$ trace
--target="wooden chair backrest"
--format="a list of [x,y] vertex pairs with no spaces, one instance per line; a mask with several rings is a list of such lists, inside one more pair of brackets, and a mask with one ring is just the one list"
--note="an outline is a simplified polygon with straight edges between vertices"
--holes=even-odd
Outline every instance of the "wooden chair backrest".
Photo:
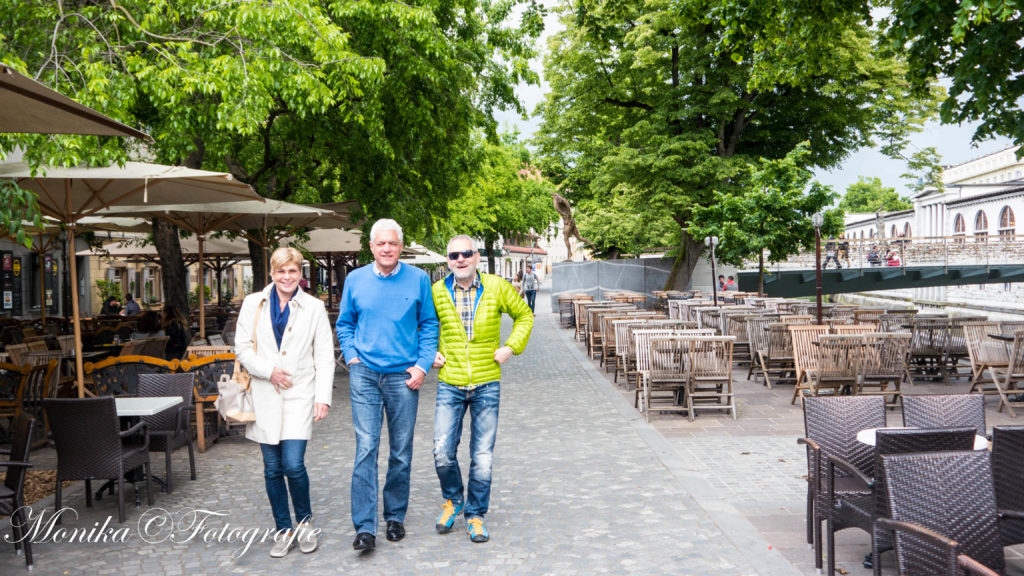
[[704,380],[718,380],[731,383],[732,371],[732,360],[733,348],[736,340],[734,336],[701,336],[688,339],[692,353],[690,370],[692,378]]
[[989,321],[983,322],[968,322],[963,325],[963,329],[969,358],[972,365],[976,367],[983,365],[1005,365],[1009,360],[1006,346],[1002,342],[992,339],[987,335],[1000,333],[999,322]]
[[793,354],[797,375],[798,383],[802,374],[818,368],[818,350],[814,344],[821,335],[827,334],[828,329],[827,325],[789,325],[789,329],[793,342]]

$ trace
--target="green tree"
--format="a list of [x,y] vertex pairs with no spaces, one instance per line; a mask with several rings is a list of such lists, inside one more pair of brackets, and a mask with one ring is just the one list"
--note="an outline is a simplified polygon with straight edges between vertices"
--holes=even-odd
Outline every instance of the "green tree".
[[861,213],[890,212],[910,209],[914,205],[908,200],[898,195],[893,187],[884,187],[879,177],[865,177],[861,176],[856,183],[849,185],[839,204],[840,208],[846,212]]
[[611,259],[640,255],[645,249],[671,247],[678,244],[679,229],[672,219],[656,212],[631,212],[639,203],[636,190],[628,190],[613,195],[609,198],[596,198],[586,199],[576,207],[577,221],[581,234],[595,245],[594,257]]
[[444,225],[444,233],[434,241],[439,246],[444,245],[451,235],[463,234],[482,239],[487,250],[490,274],[496,271],[496,248],[498,239],[544,231],[558,217],[552,205],[552,194],[554,187],[531,162],[530,154],[524,145],[516,141],[516,134],[502,136],[500,144],[489,142],[480,135],[474,147],[478,155],[479,167],[471,181],[451,200],[447,211],[450,215]]
[[[311,0],[227,2],[216,0],[116,0],[75,4],[34,0],[0,5],[0,59],[36,72],[39,79],[121,120],[144,126],[156,140],[146,152],[160,162],[229,171],[267,197],[302,202],[358,199],[371,219],[387,215],[401,221],[413,235],[426,234],[474,167],[468,154],[476,130],[494,131],[493,109],[519,106],[511,89],[517,82],[534,80],[526,63],[533,54],[531,41],[541,30],[543,13],[533,0],[492,3],[479,0],[439,0],[426,5],[350,0]],[[103,139],[45,137],[5,139],[0,146],[26,145],[28,155],[52,163],[75,163],[136,154]],[[184,272],[175,227],[155,220],[155,236],[169,301],[185,307]],[[526,6],[519,21],[509,26],[510,12],[518,5]],[[263,261],[251,245],[254,263]]]
[[[826,6],[800,2],[788,8],[786,24],[767,18],[759,5],[737,0],[647,1],[583,0],[560,6],[565,31],[552,38],[544,73],[552,89],[540,109],[543,119],[537,140],[544,168],[578,207],[585,198],[605,199],[605,207],[618,205],[606,200],[623,193],[635,201],[618,215],[625,220],[644,212],[673,220],[679,229],[676,262],[667,287],[684,287],[705,246],[689,232],[695,208],[715,203],[715,192],[726,195],[743,194],[745,166],[759,158],[778,159],[802,141],[810,140],[807,165],[832,168],[859,147],[882,143],[888,153],[900,150],[909,132],[933,109],[931,98],[912,95],[902,78],[906,68],[897,60],[877,54],[874,31],[861,18],[832,19]],[[828,23],[828,48],[815,48],[814,66],[805,65],[800,47],[822,33],[821,23]],[[785,47],[788,41],[798,45],[777,58],[773,46]]]
[[1024,40],[1024,22],[1021,18],[1021,5],[1015,0],[887,0],[884,4],[891,10],[881,23],[887,43],[893,51],[904,54],[908,63],[907,80],[919,91],[927,91],[937,77],[949,78],[948,95],[941,104],[940,113],[942,122],[952,124],[979,122],[972,140],[979,142],[998,134],[1013,138],[1016,144],[1024,144],[1024,123],[1021,119],[1019,102],[1024,95],[1024,84],[1020,80],[1020,72],[1024,67],[1024,52],[1019,48]]
[[739,266],[747,259],[757,255],[759,275],[758,291],[764,293],[765,252],[770,263],[780,262],[803,249],[813,249],[815,242],[815,231],[810,217],[818,211],[824,214],[823,235],[838,233],[842,229],[843,213],[841,209],[825,210],[837,196],[830,188],[812,180],[812,173],[804,164],[811,153],[807,143],[802,143],[780,160],[759,159],[757,163],[748,164],[745,170],[745,187],[740,194],[715,191],[713,202],[706,206],[694,207],[692,224],[688,232],[695,238],[717,235],[721,240],[715,255],[720,261]]
[[929,187],[941,192],[945,187],[942,179],[943,169],[940,156],[935,147],[928,147],[917,151],[907,158],[907,171],[900,176],[908,181],[908,187],[916,193],[922,192]]

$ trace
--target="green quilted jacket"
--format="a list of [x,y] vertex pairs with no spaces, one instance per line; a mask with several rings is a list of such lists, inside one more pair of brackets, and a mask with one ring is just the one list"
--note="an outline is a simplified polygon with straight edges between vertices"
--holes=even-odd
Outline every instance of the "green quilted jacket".
[[433,300],[440,324],[440,335],[438,349],[446,358],[446,362],[439,372],[439,380],[454,386],[477,385],[501,379],[501,366],[493,359],[494,351],[501,346],[500,341],[501,313],[507,313],[514,319],[513,332],[505,343],[518,355],[525,349],[534,322],[533,315],[526,303],[509,282],[497,276],[479,273],[481,288],[477,292],[474,321],[474,339],[469,341],[464,327],[458,315],[454,301],[454,277],[451,273],[445,278],[434,283],[432,287]]

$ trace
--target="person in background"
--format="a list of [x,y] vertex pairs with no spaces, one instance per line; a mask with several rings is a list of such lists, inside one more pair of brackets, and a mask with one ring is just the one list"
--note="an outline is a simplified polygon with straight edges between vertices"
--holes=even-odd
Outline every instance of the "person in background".
[[727,280],[725,286],[725,291],[738,291],[738,285],[736,282],[734,277],[730,275]]
[[517,272],[514,277],[511,283],[516,292],[520,296],[522,296],[522,292],[523,276],[522,272]]
[[718,277],[718,290],[721,291],[725,291],[726,289],[726,280],[725,275],[720,274]]
[[191,340],[191,333],[189,323],[187,317],[174,304],[170,304],[164,307],[163,330],[168,339],[166,350],[166,355],[168,359],[178,359],[182,358]]
[[886,266],[897,267],[901,265],[901,261],[898,253],[896,249],[891,249],[888,254],[886,260]]
[[113,296],[109,296],[104,302],[102,306],[100,314],[103,315],[116,315],[120,313],[121,303]]
[[135,316],[141,314],[141,308],[138,303],[134,299],[133,294],[129,292],[125,294],[125,302],[123,307],[120,312],[120,315],[125,316]]
[[161,327],[161,318],[159,312],[152,310],[146,310],[139,316],[136,330],[131,339],[136,340],[162,337],[166,334]]
[[[333,335],[323,302],[299,289],[302,263],[302,254],[292,246],[275,249],[270,259],[272,283],[259,292],[248,295],[243,302],[236,326],[235,349],[239,361],[251,375],[251,392],[256,419],[246,426],[246,438],[259,443],[263,458],[265,484],[277,532],[270,556],[276,558],[284,557],[297,544],[303,554],[316,551],[319,530],[313,528],[308,474],[304,462],[307,443],[311,439],[313,423],[327,417],[330,407],[335,367]],[[289,495],[298,525],[293,529]]]
[[837,270],[842,268],[837,256],[837,243],[834,236],[830,236],[826,244],[825,249],[826,258],[822,266],[822,269],[827,269],[830,261],[835,263]]
[[522,289],[531,312],[534,312],[535,306],[536,293],[540,282],[531,265],[527,265],[525,271],[523,278],[523,284]]

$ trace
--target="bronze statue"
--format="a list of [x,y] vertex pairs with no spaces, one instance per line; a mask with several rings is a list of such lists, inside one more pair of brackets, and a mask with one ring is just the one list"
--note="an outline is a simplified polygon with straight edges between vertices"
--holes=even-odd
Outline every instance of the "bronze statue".
[[572,209],[567,199],[566,199],[557,192],[553,192],[553,202],[555,210],[559,213],[564,223],[563,231],[563,235],[567,250],[568,255],[566,261],[572,261],[573,252],[570,241],[571,236],[591,247],[592,250],[596,250],[594,244],[581,236],[579,232],[572,214]]

